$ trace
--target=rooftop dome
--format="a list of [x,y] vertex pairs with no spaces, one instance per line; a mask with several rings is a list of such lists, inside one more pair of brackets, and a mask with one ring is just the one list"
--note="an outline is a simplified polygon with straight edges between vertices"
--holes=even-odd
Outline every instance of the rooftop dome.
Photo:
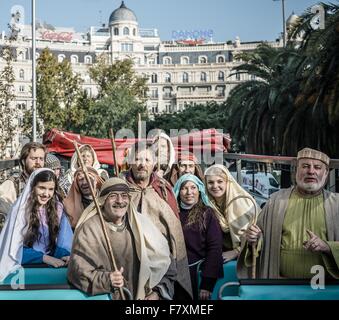
[[295,12],[292,12],[292,13],[288,18],[286,22],[286,25],[289,26],[293,26],[298,23],[299,18],[298,16],[293,13]]
[[133,11],[126,7],[125,3],[122,0],[121,6],[117,9],[113,11],[109,19],[109,25],[110,25],[116,22],[123,21],[130,21],[137,22],[137,20],[136,16]]

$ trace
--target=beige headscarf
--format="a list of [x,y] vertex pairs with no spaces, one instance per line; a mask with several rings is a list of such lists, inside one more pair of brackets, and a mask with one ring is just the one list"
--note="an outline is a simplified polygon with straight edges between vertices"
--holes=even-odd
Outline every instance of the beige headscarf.
[[[107,180],[109,177],[107,171],[101,168],[100,164],[98,160],[97,155],[95,151],[92,146],[88,144],[84,144],[79,147],[79,150],[81,154],[83,148],[85,147],[89,147],[91,151],[93,158],[93,163],[92,167],[97,171],[99,175],[103,180]],[[70,167],[65,174],[65,176],[67,180],[71,185],[73,181],[75,173],[79,167],[78,162],[78,157],[76,152],[75,151],[71,159]]]
[[[84,207],[82,201],[82,195],[77,182],[77,177],[79,173],[83,172],[82,168],[78,168],[74,174],[74,179],[69,192],[67,196],[63,201],[64,207],[67,213],[71,218],[71,224],[73,228],[76,226],[79,219],[84,211]],[[93,168],[88,166],[87,168],[89,176],[93,177],[96,182],[96,189],[99,191],[103,183],[103,181],[100,177],[97,171]]]
[[[136,295],[136,299],[143,299],[151,292],[150,290],[158,284],[166,273],[171,263],[170,256],[170,252],[167,241],[150,219],[145,215],[138,213],[132,201],[131,200],[127,212],[127,216],[133,235],[135,241],[135,245],[140,263],[138,286]],[[98,199],[99,206],[103,207],[107,197],[112,193],[108,191],[114,186],[119,185],[123,185],[129,188],[127,184],[123,179],[117,178],[111,178],[106,181],[102,187],[100,195]],[[86,221],[98,213],[93,202],[84,212],[77,224],[75,232],[77,232]]]
[[175,161],[175,151],[172,140],[171,140],[169,136],[163,132],[160,132],[160,135],[156,135],[153,140],[153,145],[157,151],[158,154],[159,150],[157,150],[159,137],[165,139],[167,142],[168,147],[169,157],[166,170],[164,173],[164,175],[168,174],[170,171]]
[[[230,173],[227,168],[221,165],[214,165],[205,170],[205,180],[207,193],[215,211],[223,232],[230,232],[234,250],[240,247],[240,238],[243,233],[248,227],[248,226],[255,221],[260,210],[253,197],[240,186]],[[215,200],[208,191],[207,184],[207,177],[212,175],[221,176],[224,180],[226,175],[226,189],[221,209],[217,204]],[[233,199],[240,196],[243,197],[236,200],[231,203]]]

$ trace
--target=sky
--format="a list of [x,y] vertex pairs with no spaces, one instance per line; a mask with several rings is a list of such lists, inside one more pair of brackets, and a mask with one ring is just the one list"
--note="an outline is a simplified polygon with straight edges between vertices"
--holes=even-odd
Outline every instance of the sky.
[[[241,41],[259,41],[263,40],[272,41],[278,38],[282,31],[282,1],[266,0],[125,0],[126,6],[134,11],[138,19],[140,28],[154,28],[158,29],[161,40],[171,40],[176,31],[204,31],[212,30],[214,42],[223,42],[234,39],[238,35]],[[120,0],[36,0],[36,16],[37,20],[46,22],[56,27],[72,27],[79,32],[87,32],[90,26],[99,26],[103,23],[107,24],[111,12],[122,4]],[[31,24],[31,0],[0,0],[0,31],[8,30],[7,25],[10,19],[11,8],[16,5],[21,5],[25,11],[25,24]],[[285,0],[285,6],[286,20],[292,12],[298,15],[302,14],[307,8],[317,3],[317,0]],[[332,0],[336,4],[339,0]]]

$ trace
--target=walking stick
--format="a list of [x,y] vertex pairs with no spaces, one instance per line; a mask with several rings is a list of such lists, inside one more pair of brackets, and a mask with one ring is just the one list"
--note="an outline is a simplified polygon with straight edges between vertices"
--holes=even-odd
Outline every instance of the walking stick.
[[120,176],[119,175],[119,169],[117,160],[116,151],[116,145],[115,143],[113,130],[114,129],[110,128],[110,137],[112,145],[113,161],[114,159],[115,173],[116,177]]
[[158,152],[157,167],[157,171],[159,172],[161,167],[160,164],[160,154],[161,156],[160,151],[160,137],[161,131],[159,128],[158,133]]
[[[84,163],[83,161],[76,141],[73,142],[82,169],[84,173],[86,179],[89,185],[92,197],[100,220],[105,239],[108,249],[109,256],[111,265],[113,272],[117,270],[118,270],[115,259],[113,254],[113,250],[111,244],[109,240],[102,213],[92,185],[89,177],[87,168]],[[122,300],[125,300],[125,296],[122,288],[120,287],[119,286],[119,290]]]
[[[243,196],[241,195],[236,197],[230,201],[225,209],[225,210],[229,207],[232,202],[238,199],[243,198],[249,199],[253,204],[255,209],[254,219],[252,223],[252,225],[256,224],[257,216],[258,215],[257,210],[257,206],[255,202],[252,198],[248,196]],[[256,255],[254,254],[256,250],[256,244],[254,243],[251,245],[252,249],[252,268],[251,275],[252,279],[255,279],[256,277]]]

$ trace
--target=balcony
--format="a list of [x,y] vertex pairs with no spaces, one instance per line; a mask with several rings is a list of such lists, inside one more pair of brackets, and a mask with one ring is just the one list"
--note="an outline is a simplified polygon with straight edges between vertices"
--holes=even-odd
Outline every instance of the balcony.
[[171,99],[175,97],[175,95],[171,93],[165,93],[164,95],[163,93],[163,97],[164,101],[166,99]]

